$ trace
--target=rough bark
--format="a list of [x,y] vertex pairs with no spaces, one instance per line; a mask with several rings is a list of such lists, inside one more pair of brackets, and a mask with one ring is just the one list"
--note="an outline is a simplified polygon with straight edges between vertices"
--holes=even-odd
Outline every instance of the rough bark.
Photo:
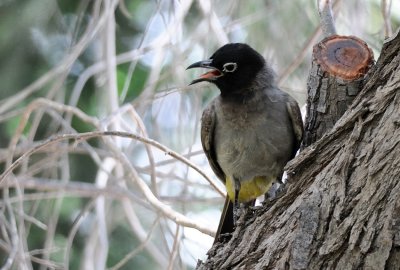
[[336,122],[344,113],[362,88],[367,77],[365,75],[369,70],[373,64],[373,54],[365,42],[355,37],[334,35],[321,41],[321,42],[314,46],[312,65],[307,84],[307,113],[304,138],[302,148],[310,145],[321,137],[333,127]]
[[384,44],[380,57],[370,74],[369,79],[350,107],[330,131],[319,140],[302,152],[288,167],[290,179],[282,196],[243,218],[228,243],[218,243],[210,250],[208,259],[204,262],[199,262],[198,269],[399,269],[400,253],[400,80],[400,36],[398,32],[396,37]]

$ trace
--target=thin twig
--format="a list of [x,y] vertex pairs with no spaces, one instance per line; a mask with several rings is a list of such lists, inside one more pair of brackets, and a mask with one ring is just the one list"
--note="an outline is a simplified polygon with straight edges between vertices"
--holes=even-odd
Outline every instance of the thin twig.
[[320,36],[321,32],[321,26],[318,26],[304,44],[302,48],[298,54],[294,59],[290,65],[283,71],[279,75],[277,79],[277,83],[278,85],[282,85],[287,79],[292,72],[301,64],[309,51],[310,47],[311,47],[315,44],[318,37]]
[[35,92],[38,91],[51,80],[57,76],[61,74],[66,73],[71,67],[77,59],[103,26],[107,18],[114,10],[105,10],[103,16],[98,20],[93,20],[88,26],[85,32],[82,37],[77,43],[74,48],[65,58],[60,65],[54,68],[25,88],[21,90],[15,95],[1,102],[0,107],[0,114],[1,114],[14,106]]
[[153,223],[150,228],[149,232],[146,237],[143,241],[141,241],[140,245],[124,256],[124,258],[111,268],[108,269],[110,270],[117,270],[121,268],[123,266],[138,253],[148,244],[152,234],[155,228],[159,223],[159,218],[157,218]]
[[70,269],[69,266],[69,262],[72,244],[76,234],[78,231],[79,227],[88,213],[90,209],[94,207],[95,203],[95,200],[90,200],[86,205],[80,212],[73,223],[73,225],[70,231],[68,236],[64,254],[64,269]]
[[[178,159],[193,168],[209,181],[210,184],[222,195],[223,193],[203,171],[196,165],[182,156],[159,143],[153,140],[142,137],[138,135],[124,132],[112,131],[107,131],[103,132],[90,132],[78,134],[64,134],[52,137],[35,147],[25,153],[11,164],[0,176],[0,183],[16,168],[27,158],[34,153],[42,148],[46,147],[57,142],[72,139],[78,141],[87,140],[91,138],[105,136],[116,136],[134,139],[154,146],[165,152],[165,154],[169,155]],[[174,211],[158,200],[145,183],[137,174],[134,170],[130,162],[123,156],[123,160],[124,164],[129,170],[133,179],[134,179],[142,192],[151,205],[160,211],[170,219],[179,224],[186,227],[194,228],[202,232],[211,236],[214,236],[215,232],[209,228],[196,223],[179,213]]]
[[317,0],[318,10],[320,16],[321,22],[321,26],[324,37],[328,37],[336,34],[336,32],[332,11],[332,5],[331,0]]
[[[122,202],[122,206],[126,217],[132,230],[136,235],[139,240],[143,243],[147,242],[146,239],[150,237],[152,233],[152,229],[147,233],[139,217],[137,216],[135,207],[130,200],[124,199]],[[157,263],[163,268],[167,263],[167,259],[161,251],[160,247],[152,242],[148,242],[144,247]],[[161,216],[158,214],[155,222],[159,223],[158,222]]]
[[392,26],[390,17],[391,11],[392,1],[390,0],[382,0],[381,3],[381,10],[384,22],[384,34],[385,38],[391,37],[393,33],[392,29]]
[[207,180],[220,195],[225,196],[225,192],[218,187],[211,178],[204,173],[199,167],[192,162],[181,155],[163,145],[156,141],[151,139],[145,138],[136,134],[124,132],[114,131],[106,131],[102,132],[98,131],[99,132],[90,132],[78,134],[63,134],[52,137],[35,146],[25,153],[11,164],[0,176],[0,183],[7,177],[9,173],[13,171],[23,160],[41,149],[58,142],[70,139],[78,140],[87,140],[91,138],[105,136],[115,136],[129,138],[143,142],[151,145],[161,150],[166,154],[179,160],[186,164],[195,170]]
[[169,262],[167,270],[173,270],[174,268],[174,262],[179,250],[179,248],[180,240],[179,242],[180,236],[180,226],[178,225],[177,224],[176,228],[174,240],[173,245]]
[[[322,32],[321,29],[321,23],[314,31],[304,44],[302,48],[299,52],[293,59],[294,59],[290,65],[283,71],[279,74],[277,81],[277,84],[282,87],[282,85],[288,78],[292,73],[303,61],[310,49],[317,41]],[[341,0],[336,0],[333,4],[333,11],[337,13],[339,9],[340,1]]]
[[[145,144],[145,150],[146,150],[149,162],[150,171],[151,183],[152,190],[155,195],[158,196],[158,191],[156,179],[156,174],[154,156],[152,151],[148,144]],[[129,108],[128,112],[131,116],[136,122],[142,135],[145,137],[149,137],[145,125],[140,117],[134,108],[131,104],[128,104]]]

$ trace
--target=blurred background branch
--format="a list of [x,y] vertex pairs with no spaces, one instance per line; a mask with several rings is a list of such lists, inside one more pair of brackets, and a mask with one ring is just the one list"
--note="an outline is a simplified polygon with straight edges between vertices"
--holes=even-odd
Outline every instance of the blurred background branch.
[[[316,1],[260,1],[256,0],[236,1],[183,0],[179,1],[77,0],[8,1],[0,1],[0,88],[0,174],[4,177],[0,182],[0,265],[5,269],[193,269],[198,258],[203,258],[211,245],[222,207],[224,188],[213,175],[201,150],[199,139],[199,121],[202,109],[218,92],[212,85],[204,84],[193,87],[186,86],[196,74],[184,70],[191,63],[209,57],[216,48],[227,42],[247,42],[263,54],[277,72],[280,86],[303,104],[306,97],[306,81],[309,71],[312,46],[322,38]],[[377,57],[384,39],[400,26],[400,7],[398,1],[333,1],[336,30],[343,35],[356,35],[367,42]]]

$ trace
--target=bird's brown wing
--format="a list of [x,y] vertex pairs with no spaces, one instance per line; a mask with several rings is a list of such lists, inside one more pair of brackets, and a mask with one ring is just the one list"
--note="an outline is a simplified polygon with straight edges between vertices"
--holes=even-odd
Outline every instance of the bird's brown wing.
[[214,134],[216,119],[215,109],[213,104],[210,104],[203,112],[201,123],[201,138],[202,146],[211,167],[214,172],[221,181],[225,183],[225,175],[217,161],[215,150],[214,141]]
[[287,103],[286,105],[289,116],[292,123],[293,130],[295,134],[295,154],[299,148],[303,138],[303,133],[304,131],[302,118],[301,114],[300,109],[297,103],[294,99],[290,98]]
[[[214,133],[216,121],[216,117],[214,104],[210,104],[203,112],[202,118],[201,129],[201,140],[203,148],[208,160],[211,167],[214,172],[221,181],[225,183],[225,175],[217,161],[215,150],[214,141]],[[225,201],[216,235],[214,243],[219,241],[220,235],[224,235],[233,232],[234,228],[233,209],[233,204],[227,195]]]

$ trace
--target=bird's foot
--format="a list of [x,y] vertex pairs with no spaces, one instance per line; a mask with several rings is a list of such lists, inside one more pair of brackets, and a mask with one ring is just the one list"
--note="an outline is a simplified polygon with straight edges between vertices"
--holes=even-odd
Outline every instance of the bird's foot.
[[[249,206],[248,209],[253,212],[257,212],[256,211],[262,208],[262,205],[258,205],[254,206]],[[261,202],[264,203],[264,202],[265,201]]]
[[262,201],[262,205],[264,206],[269,204],[270,201],[276,200],[283,196],[285,189],[286,185],[282,183],[278,184],[279,183],[275,183],[272,187],[268,192],[264,194],[264,200]]
[[239,220],[242,213],[242,208],[241,210],[240,204],[235,204],[233,210],[233,214],[234,226],[237,226]]
[[245,203],[241,203],[240,206],[235,209],[234,207],[234,223],[235,227],[241,226],[245,222],[247,215],[249,212],[253,212],[253,211],[252,207],[254,206]]
[[231,239],[232,235],[232,233],[223,233],[225,234],[220,234],[218,240],[218,242],[222,243],[227,242]]

